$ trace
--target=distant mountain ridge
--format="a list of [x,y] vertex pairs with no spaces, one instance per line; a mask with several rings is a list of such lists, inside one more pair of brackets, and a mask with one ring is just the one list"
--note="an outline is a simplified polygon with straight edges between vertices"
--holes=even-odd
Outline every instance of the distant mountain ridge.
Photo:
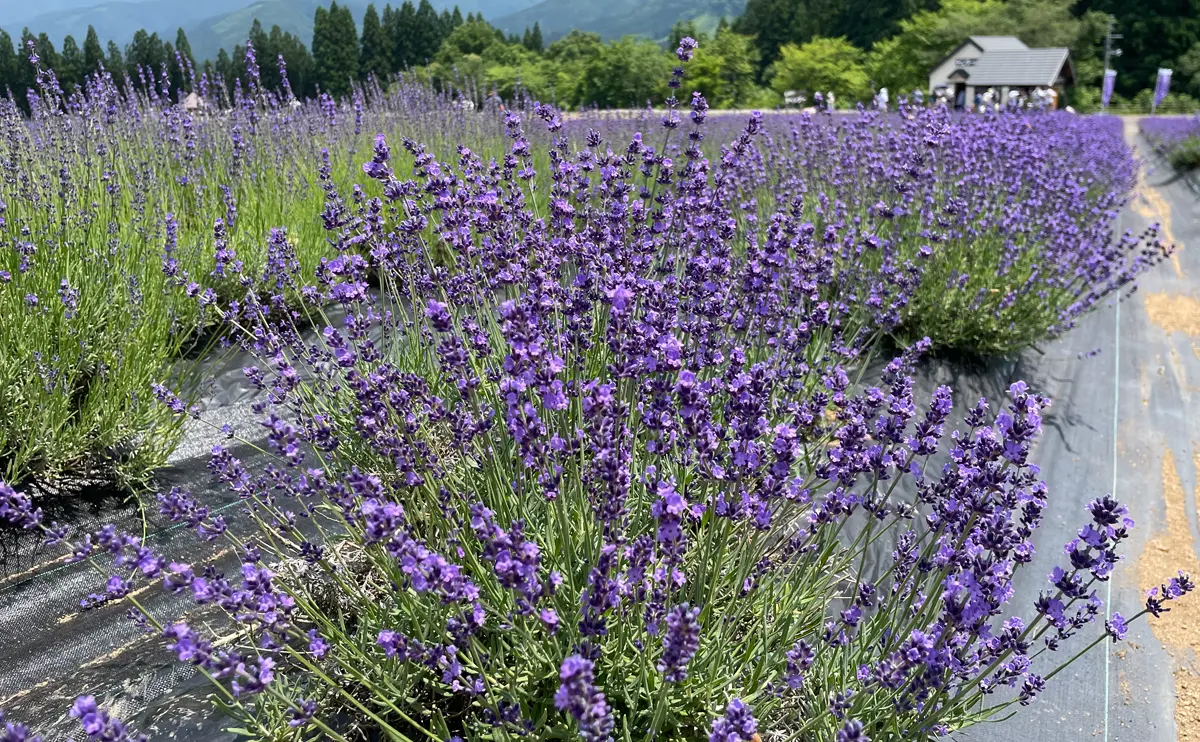
[[[58,49],[66,35],[72,35],[81,45],[89,25],[93,25],[103,44],[111,39],[124,47],[138,29],[156,32],[164,39],[173,41],[178,27],[185,28],[196,60],[213,59],[220,47],[232,51],[233,46],[243,42],[255,17],[268,30],[274,25],[297,36],[307,45],[311,45],[313,18],[317,5],[329,5],[330,0],[113,0],[48,0],[34,4],[12,0],[3,0],[0,4],[0,25],[16,42],[25,26],[36,34],[46,32]],[[430,0],[438,12],[458,6],[463,14],[482,12],[488,19],[514,13],[534,4],[538,0]],[[350,7],[359,25],[370,0],[351,0],[341,3]],[[398,7],[404,0],[384,0],[374,2],[381,13],[387,1]]]
[[638,35],[655,39],[666,38],[673,23],[680,20],[694,20],[702,30],[712,31],[722,15],[731,20],[742,12],[746,5],[746,0],[543,0],[509,15],[488,19],[503,30],[518,33],[535,22],[539,23],[548,41],[562,36],[574,29],[598,33],[607,40],[627,35]]
[[[33,5],[21,0],[0,0],[0,25],[17,41],[24,26],[36,33],[46,32],[58,49],[68,33],[82,44],[89,24],[94,26],[103,44],[112,39],[123,47],[140,28],[173,42],[178,27],[185,28],[196,60],[214,59],[220,48],[228,50],[243,42],[255,17],[268,31],[276,24],[311,47],[313,17],[317,5],[328,5],[330,0],[103,0],[44,0]],[[677,20],[694,20],[702,30],[712,31],[721,15],[731,19],[743,11],[747,0],[430,0],[438,11],[458,6],[463,14],[477,13],[507,32],[519,34],[538,22],[548,42],[574,29],[595,32],[607,39],[633,34],[661,40]],[[359,25],[370,0],[346,0]],[[398,7],[403,0],[375,1],[380,13],[387,1]]]

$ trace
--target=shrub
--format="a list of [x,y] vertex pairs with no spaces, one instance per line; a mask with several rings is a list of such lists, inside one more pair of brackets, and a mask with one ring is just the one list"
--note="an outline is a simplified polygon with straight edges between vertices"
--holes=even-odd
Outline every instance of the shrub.
[[1169,118],[1155,117],[1142,119],[1140,127],[1143,134],[1159,154],[1163,155],[1175,170],[1183,172],[1200,167],[1200,117],[1173,117]]
[[[823,298],[836,286],[905,288],[839,246],[850,223],[818,232],[797,213],[778,211],[752,229],[735,183],[757,163],[751,144],[763,125],[756,114],[715,163],[701,156],[706,103],[696,95],[681,161],[636,139],[615,147],[595,131],[572,153],[553,109],[534,109],[554,136],[549,174],[537,171],[519,116],[507,116],[511,152],[491,163],[462,148],[455,163],[442,162],[411,140],[403,143],[416,165],[411,178],[398,178],[383,135],[363,171],[377,184],[351,208],[327,193],[335,258],[322,262],[308,291],[292,262],[271,261],[275,284],[345,312],[312,338],[252,294],[236,311],[242,342],[260,361],[245,373],[269,393],[260,407],[277,464],[252,474],[224,447],[214,448],[211,470],[243,499],[260,533],[246,542],[179,489],[159,495],[160,512],[211,539],[228,538],[244,557],[240,581],[166,560],[134,537],[104,530],[74,542],[75,559],[114,560],[106,591],[88,602],[128,599],[135,580],[149,579],[223,609],[239,628],[234,645],[219,646],[187,623],[141,619],[216,681],[221,703],[251,735],[267,738],[309,732],[343,740],[334,720],[350,713],[391,739],[526,738],[749,740],[761,729],[820,739],[933,738],[1029,703],[1070,660],[1052,661],[1064,643],[1096,621],[1103,607],[1093,587],[1109,578],[1132,523],[1118,502],[1100,497],[1027,621],[1010,616],[1011,581],[1029,559],[1048,492],[1028,458],[1047,401],[1017,383],[995,417],[981,400],[947,437],[953,402],[945,387],[919,409],[909,371],[925,340],[886,366],[880,388],[856,383],[880,308]],[[0,487],[0,515],[61,541],[66,535],[12,488]],[[1145,610],[1157,614],[1193,586],[1182,574],[1149,599]],[[893,555],[878,571],[866,568],[865,555],[885,537],[896,539]],[[1116,612],[1085,648],[1124,636],[1127,622]],[[381,298],[367,291],[368,267],[380,276]],[[430,259],[434,240],[447,247],[447,261]],[[669,134],[679,123],[673,109],[664,119]],[[330,584],[344,600],[321,599]],[[543,211],[533,189],[549,191]]]
[[1192,136],[1181,140],[1170,149],[1168,159],[1172,167],[1178,171],[1188,171],[1200,167],[1200,136]]
[[1132,190],[1137,169],[1116,117],[1078,117],[1063,113],[953,117],[938,108],[903,109],[897,117],[865,112],[856,118],[800,118],[769,145],[764,166],[758,172],[757,194],[774,208],[798,211],[820,230],[846,225],[837,243],[844,254],[857,253],[887,276],[917,269],[916,285],[901,310],[896,336],[907,343],[928,335],[935,346],[983,354],[1012,352],[1065,332],[1109,296],[1131,288],[1139,275],[1166,258],[1169,248],[1158,243],[1156,233],[1113,235],[1113,222]]
[[[40,71],[30,119],[25,119],[12,101],[0,99],[0,313],[0,337],[0,476],[32,486],[81,479],[138,483],[165,460],[179,436],[179,424],[154,401],[150,386],[173,374],[180,390],[194,390],[192,369],[177,359],[223,328],[212,326],[214,316],[175,288],[180,282],[209,305],[239,301],[246,291],[261,291],[267,259],[266,239],[271,227],[284,227],[296,260],[309,271],[335,252],[327,245],[320,215],[324,202],[322,183],[350,185],[357,167],[356,147],[370,147],[364,121],[381,130],[427,131],[435,144],[452,135],[487,144],[490,117],[468,117],[425,87],[400,82],[388,96],[378,89],[357,91],[353,106],[344,107],[327,97],[294,108],[284,91],[277,96],[255,88],[240,94],[229,111],[188,111],[152,89],[142,99],[119,89],[109,76],[94,76],[80,92],[66,98],[50,72]],[[222,243],[217,255],[205,247],[216,238]],[[208,81],[196,85],[207,97]]]

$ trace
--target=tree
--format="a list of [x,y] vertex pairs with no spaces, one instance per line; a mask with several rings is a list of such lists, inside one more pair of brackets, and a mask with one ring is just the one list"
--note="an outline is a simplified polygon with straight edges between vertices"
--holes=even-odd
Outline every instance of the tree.
[[158,73],[167,60],[166,48],[157,33],[149,34],[142,28],[135,33],[125,52],[125,60],[130,82],[136,86],[141,87],[143,74],[147,86],[153,85],[156,81]]
[[449,67],[468,57],[483,57],[493,46],[504,44],[496,38],[494,28],[485,21],[477,20],[464,24],[450,33],[438,50],[435,61],[444,66]]
[[183,28],[177,28],[176,38],[174,46],[176,52],[186,61],[193,63],[195,62],[190,43]]
[[668,35],[667,46],[667,50],[670,51],[677,49],[682,38],[689,37],[699,40],[701,35],[697,29],[695,22],[691,20],[679,20],[674,23]]
[[793,40],[791,36],[793,24],[799,5],[798,0],[748,0],[745,11],[734,23],[734,30],[741,34],[753,37],[760,56],[759,73],[759,81],[766,80],[766,70],[779,56],[781,47]]
[[13,87],[23,105],[27,103],[21,93],[35,87],[35,70],[29,59],[32,48],[36,52],[37,38],[27,26],[22,31],[21,40],[15,51],[18,58],[18,62]]
[[19,72],[19,57],[13,46],[12,37],[5,31],[0,28],[0,89],[6,86],[15,86]]
[[333,2],[327,12],[322,6],[317,9],[314,19],[313,54],[316,79],[324,91],[336,97],[347,94],[351,88],[351,81],[357,78],[359,50],[358,36],[350,9]]
[[407,68],[417,63],[414,53],[414,38],[416,19],[416,9],[410,0],[405,0],[398,11],[393,14],[394,21],[393,25],[387,29],[392,51],[392,67],[393,71]]
[[168,64],[170,68],[170,80],[173,94],[177,94],[181,91],[190,88],[194,81],[192,80],[194,64],[194,60],[189,41],[182,27],[178,27],[172,54],[168,54]]
[[83,71],[86,76],[97,72],[104,63],[104,51],[94,27],[89,24],[82,51],[82,59]]
[[704,94],[710,106],[717,107],[739,106],[749,103],[758,95],[759,91],[754,82],[757,69],[758,53],[750,37],[735,33],[727,28],[718,32],[713,40],[700,44],[691,63],[686,66],[686,75],[683,81],[683,92],[698,91]]
[[61,54],[61,81],[64,91],[70,92],[76,89],[84,82],[85,74],[82,52],[72,35],[67,35],[64,39]]
[[444,37],[441,31],[441,21],[429,0],[421,0],[420,4],[415,13],[412,29],[411,40],[411,56],[408,63],[418,65],[425,64],[435,56],[441,44]]
[[[255,53],[255,61],[258,68],[259,84],[263,90],[270,91],[280,90],[282,74],[279,72],[277,59],[278,53],[258,18],[254,18],[246,40],[253,46]],[[236,61],[243,66],[238,73],[245,69],[244,65],[248,63],[244,50],[235,56]]]
[[216,78],[215,82],[217,82],[221,88],[227,91],[231,88],[233,81],[237,74],[230,56],[228,52],[222,47],[218,52],[214,68]]
[[793,16],[789,35],[792,42],[799,45],[820,37],[834,37],[840,20],[845,16],[845,0],[801,0],[797,10]]
[[531,42],[529,47],[532,52],[540,54],[544,49],[544,40],[542,31],[539,22],[535,21],[531,34]]
[[673,57],[664,52],[657,44],[631,37],[626,37],[604,46],[598,54],[591,59],[584,71],[579,90],[580,102],[586,105],[594,104],[603,107],[641,107],[649,103],[658,103],[665,99]]
[[[1200,98],[1200,42],[1197,42],[1175,62],[1173,85],[1177,84],[1181,90],[1196,98]],[[3,54],[3,39],[0,37],[0,54]]]
[[774,66],[771,87],[780,94],[790,90],[806,91],[810,93],[832,91],[843,101],[861,100],[871,93],[867,72],[864,66],[864,52],[853,45],[843,37],[835,38],[816,38],[802,45],[786,44],[780,51],[780,59]]
[[282,75],[278,73],[279,57],[283,57],[287,70],[287,79],[294,95],[299,98],[306,98],[315,95],[313,75],[313,61],[306,46],[295,36],[288,32],[283,32],[277,24],[270,29],[269,44],[275,56],[271,61],[271,65],[276,71],[280,86],[282,87]]
[[453,13],[451,15],[450,32],[462,25],[465,21],[458,6],[456,4],[453,9]]
[[382,84],[386,83],[387,78],[391,71],[391,64],[387,37],[374,4],[368,4],[364,17],[361,38],[359,65],[359,75],[365,79],[369,75],[373,75],[376,80]]
[[867,49],[876,42],[892,35],[898,30],[900,22],[921,9],[930,10],[936,9],[938,5],[937,1],[921,0],[890,0],[884,3],[877,0],[842,0],[842,6],[828,33],[833,36],[843,36],[860,48]]
[[114,40],[109,40],[106,46],[106,57],[104,63],[105,69],[113,76],[114,80],[119,82],[125,79],[125,66],[122,51],[119,45]]
[[1200,40],[1200,0],[1080,0],[1076,12],[1091,10],[1110,14],[1116,19],[1116,31],[1124,36],[1120,43],[1123,54],[1114,60],[1114,68],[1118,71],[1117,90],[1128,96],[1141,89],[1153,87],[1159,67],[1171,67]]
[[588,61],[597,56],[603,51],[604,45],[602,38],[599,34],[576,29],[550,44],[546,51],[546,57],[553,62],[563,65],[581,61]]
[[42,68],[53,71],[61,81],[62,77],[63,67],[62,58],[56,50],[52,41],[46,33],[43,32],[38,35],[36,42],[36,49]]
[[1016,36],[1029,45],[1037,47],[1070,47],[1078,82],[1085,84],[1097,83],[1102,72],[1098,52],[1107,21],[1103,14],[1088,11],[1078,18],[1071,11],[1070,0],[944,0],[937,11],[923,10],[901,21],[897,34],[874,44],[867,60],[868,75],[878,84],[898,92],[926,88],[930,70],[969,36],[979,34]]
[[126,69],[121,48],[115,41],[109,40],[106,46],[106,58],[104,64],[105,68],[113,77],[116,82],[126,81]]

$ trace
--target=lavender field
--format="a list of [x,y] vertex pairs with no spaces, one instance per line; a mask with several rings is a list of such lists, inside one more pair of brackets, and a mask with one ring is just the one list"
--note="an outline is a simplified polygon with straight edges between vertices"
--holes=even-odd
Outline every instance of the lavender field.
[[[404,78],[306,102],[251,82],[225,109],[190,111],[165,95],[130,96],[103,75],[68,97],[47,74],[29,116],[0,102],[0,273],[1,513],[27,565],[0,584],[2,626],[15,630],[39,580],[70,564],[78,592],[49,612],[112,639],[105,623],[128,619],[120,652],[142,633],[207,683],[204,713],[242,739],[882,740],[948,737],[1015,714],[1019,719],[1111,644],[1193,609],[1186,549],[1131,592],[1111,588],[1149,502],[1122,503],[1111,494],[1047,476],[1060,462],[1039,460],[1044,422],[1062,435],[1043,376],[993,385],[986,400],[929,379],[965,363],[1001,364],[1069,346],[1132,296],[1139,280],[1179,266],[1169,220],[1127,221],[1145,202],[1144,171],[1120,118],[1043,112],[966,116],[904,102],[893,112],[719,114],[687,86],[693,40],[682,40],[665,110],[570,116],[530,99],[473,107]],[[46,681],[18,670],[6,740],[72,731],[100,741],[137,738],[118,715],[137,706],[99,680],[29,696]],[[252,425],[231,425],[209,401],[228,363],[241,363]],[[167,466],[178,447],[208,427],[206,466],[181,479]],[[131,498],[107,517],[71,504],[98,486]],[[1068,358],[1066,375],[1097,361],[1094,345]]]

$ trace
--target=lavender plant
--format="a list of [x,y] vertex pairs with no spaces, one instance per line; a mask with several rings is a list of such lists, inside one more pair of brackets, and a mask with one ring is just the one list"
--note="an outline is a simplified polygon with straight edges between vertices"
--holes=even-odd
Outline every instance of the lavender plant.
[[[0,100],[0,309],[6,319],[0,331],[0,476],[34,486],[65,479],[106,479],[136,485],[165,460],[181,434],[177,420],[156,403],[149,390],[173,371],[177,393],[195,392],[198,370],[177,360],[200,344],[199,338],[223,332],[205,306],[234,302],[247,290],[261,291],[270,251],[265,246],[271,227],[286,228],[297,260],[311,272],[322,257],[336,255],[325,240],[321,214],[326,182],[349,186],[357,166],[356,147],[370,147],[365,125],[485,139],[491,117],[466,117],[446,100],[417,85],[398,83],[388,95],[375,85],[357,89],[353,103],[343,105],[327,97],[301,105],[288,92],[238,88],[227,109],[219,109],[221,85],[202,76],[192,84],[214,107],[190,111],[169,98],[166,71],[142,98],[120,89],[107,74],[96,75],[80,90],[67,97],[30,49],[38,84],[26,119],[13,100]],[[257,63],[251,45],[246,62],[252,71]],[[154,69],[142,73],[155,82]]]
[[802,203],[804,216],[819,226],[849,224],[838,246],[845,257],[855,256],[886,276],[918,265],[920,273],[894,334],[907,343],[928,335],[936,346],[983,354],[1013,352],[1066,332],[1085,314],[1135,286],[1136,277],[1170,255],[1153,230],[1139,236],[1113,233],[1113,222],[1131,194],[1138,170],[1116,117],[1079,117],[1064,113],[954,117],[941,108],[905,107],[894,117],[865,111],[855,118],[820,116],[799,119],[766,149],[766,160],[757,175],[757,193],[778,209]]
[[[266,394],[259,407],[275,464],[252,473],[224,445],[213,449],[210,470],[239,496],[258,533],[242,538],[183,490],[159,494],[159,511],[209,539],[227,539],[243,558],[239,578],[173,561],[111,527],[73,540],[71,553],[111,576],[87,605],[136,600],[135,583],[147,579],[228,615],[236,639],[222,644],[190,624],[142,613],[135,617],[214,681],[219,702],[249,737],[346,739],[338,720],[358,719],[387,739],[582,739],[840,740],[940,737],[1033,701],[1048,681],[1081,654],[1193,589],[1186,574],[1170,579],[1129,621],[1114,612],[1102,629],[1096,586],[1110,577],[1132,523],[1120,503],[1099,497],[1026,619],[1008,605],[1049,496],[1029,456],[1047,401],[1018,382],[995,415],[981,399],[955,424],[951,391],[942,387],[924,405],[914,398],[911,366],[931,344],[923,339],[887,365],[877,387],[864,381],[865,361],[886,307],[825,298],[840,285],[888,296],[895,316],[912,284],[848,268],[840,252],[851,221],[820,230],[787,209],[760,220],[735,185],[756,164],[757,113],[714,162],[702,155],[707,107],[695,94],[686,126],[673,99],[663,121],[665,145],[607,142],[595,130],[573,151],[553,108],[534,108],[552,136],[549,172],[537,170],[520,116],[508,114],[509,153],[489,162],[462,146],[454,163],[441,161],[411,139],[402,142],[415,167],[403,178],[382,134],[362,171],[372,181],[348,204],[330,187],[325,212],[336,257],[322,261],[309,284],[277,233],[268,264],[277,293],[221,310],[260,363],[245,372]],[[24,496],[0,486],[0,516],[62,542],[70,537]],[[891,543],[891,558],[872,568],[867,555]],[[287,311],[283,294],[290,286],[307,303]],[[316,337],[298,328],[306,315],[322,319]],[[666,156],[672,137],[683,137],[681,159]],[[686,62],[695,43],[685,38],[677,54]]]
[[1164,156],[1174,169],[1183,173],[1200,167],[1200,115],[1191,117],[1147,117],[1140,120],[1140,130],[1158,153]]

